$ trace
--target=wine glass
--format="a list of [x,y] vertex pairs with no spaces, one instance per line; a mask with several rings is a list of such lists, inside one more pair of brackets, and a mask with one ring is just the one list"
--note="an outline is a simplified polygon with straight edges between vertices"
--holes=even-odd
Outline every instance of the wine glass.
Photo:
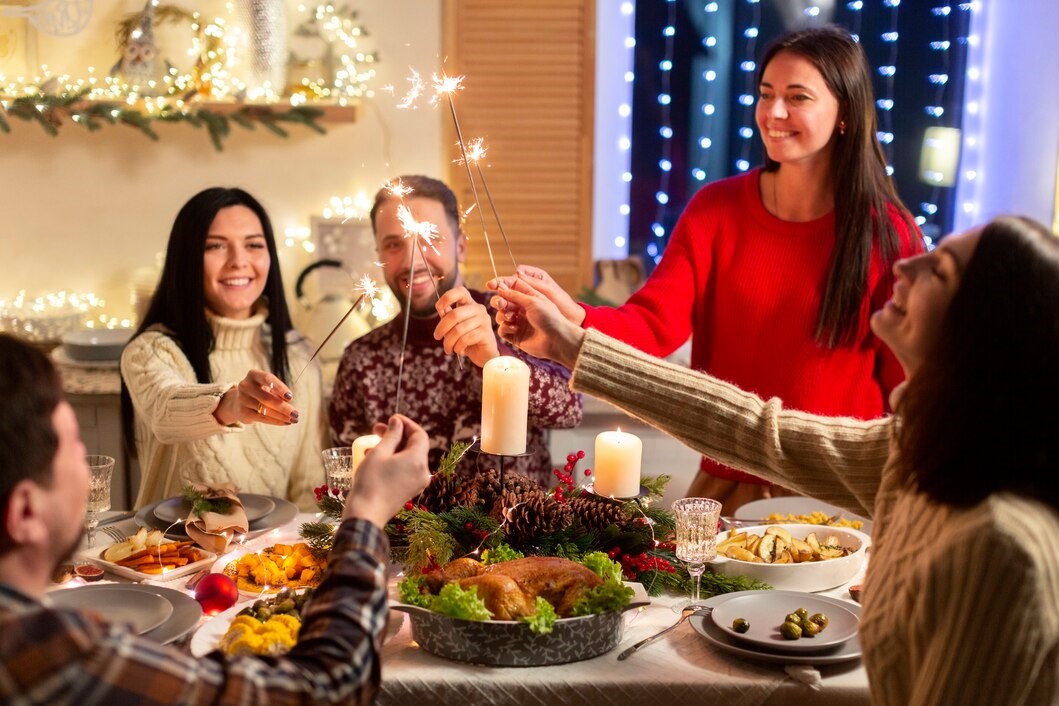
[[111,483],[115,460],[112,456],[100,455],[87,455],[86,460],[90,473],[90,485],[85,524],[86,528],[88,546],[94,546],[95,532],[101,513],[111,509]]
[[700,585],[701,577],[705,570],[705,564],[716,556],[716,542],[721,502],[707,498],[685,498],[675,502],[673,506],[676,522],[676,557],[688,564],[688,571],[693,580],[693,590],[691,598],[674,606],[674,610],[679,612],[689,607],[698,607],[700,603]]
[[349,446],[343,446],[326,449],[322,451],[323,461],[326,477],[326,483],[331,493],[340,497],[345,497],[352,485],[353,475],[353,449]]

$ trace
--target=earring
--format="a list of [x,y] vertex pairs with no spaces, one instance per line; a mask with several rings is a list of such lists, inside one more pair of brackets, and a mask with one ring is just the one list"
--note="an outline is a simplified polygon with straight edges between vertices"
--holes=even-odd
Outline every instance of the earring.
[[838,127],[840,135],[844,135],[846,131],[846,124],[844,120],[839,122]]

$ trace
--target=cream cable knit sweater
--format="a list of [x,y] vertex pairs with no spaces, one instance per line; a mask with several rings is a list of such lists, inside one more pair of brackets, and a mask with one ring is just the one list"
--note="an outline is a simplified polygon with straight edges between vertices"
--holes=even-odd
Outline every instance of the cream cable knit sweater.
[[[241,321],[206,314],[215,334],[215,347],[209,358],[214,384],[199,384],[190,363],[174,340],[159,330],[146,332],[129,343],[121,357],[121,372],[136,410],[135,434],[141,472],[141,486],[135,507],[180,494],[186,478],[208,483],[233,482],[241,491],[286,498],[305,510],[315,510],[313,489],[325,483],[320,450],[326,433],[321,377],[318,368],[309,371],[292,387],[293,403],[300,413],[299,423],[285,427],[257,424],[224,426],[212,415],[224,393],[245,377],[250,368],[269,370],[268,333],[263,312]],[[291,375],[297,375],[308,362],[312,347],[296,333],[289,336],[288,351]]]
[[[572,388],[614,403],[707,456],[820,499],[873,517],[873,544],[864,589],[860,637],[874,703],[891,705],[944,704],[995,706],[1006,704],[1058,704],[1059,692],[1059,517],[1053,509],[1027,498],[998,493],[971,509],[958,510],[936,504],[898,481],[894,436],[897,418],[868,421],[821,417],[784,409],[778,399],[766,401],[714,378],[652,358],[593,330],[587,330],[572,378]],[[953,469],[953,473],[1005,472],[991,469]]]

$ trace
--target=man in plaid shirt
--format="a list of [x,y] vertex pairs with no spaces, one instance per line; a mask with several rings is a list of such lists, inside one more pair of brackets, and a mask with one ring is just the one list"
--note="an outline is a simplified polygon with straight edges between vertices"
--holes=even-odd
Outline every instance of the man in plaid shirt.
[[47,608],[40,602],[53,570],[80,545],[88,494],[88,468],[73,409],[63,400],[60,376],[44,354],[11,336],[0,334],[0,389],[5,392],[0,417],[0,704],[49,704],[289,704],[370,703],[377,693],[380,679],[379,648],[387,614],[386,570],[389,548],[382,526],[429,482],[426,435],[417,424],[398,414],[375,430],[384,437],[360,467],[337,534],[322,583],[304,609],[298,644],[284,657],[243,657],[231,659],[216,651],[200,659],[133,635],[127,626],[108,624],[75,610]]

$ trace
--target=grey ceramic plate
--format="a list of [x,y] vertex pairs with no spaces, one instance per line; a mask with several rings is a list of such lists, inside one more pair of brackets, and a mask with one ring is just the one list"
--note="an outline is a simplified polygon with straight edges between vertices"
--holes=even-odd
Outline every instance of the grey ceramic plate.
[[[788,591],[760,591],[734,597],[714,607],[710,617],[714,623],[737,641],[772,651],[806,653],[819,652],[835,648],[855,636],[859,625],[859,619],[847,606],[839,604],[846,602],[811,594]],[[820,613],[828,616],[828,625],[814,637],[791,640],[785,639],[779,630],[786,616],[799,608],[805,608],[810,615]],[[732,630],[733,621],[739,618],[747,620],[750,626],[746,633],[738,633]]]
[[[279,498],[272,498],[275,504],[275,509],[257,520],[249,522],[247,538],[252,538],[271,530],[282,526],[294,519],[298,513],[298,507],[289,501]],[[158,503],[151,503],[140,509],[136,514],[135,519],[140,526],[163,531],[168,538],[187,539],[182,522],[174,526],[157,518],[154,513],[154,509]]]
[[129,625],[134,633],[143,634],[161,625],[170,618],[174,611],[173,605],[166,599],[156,594],[139,591],[134,586],[121,584],[104,584],[100,585],[89,585],[53,591],[48,594],[48,603],[57,608],[71,608],[87,612],[94,612],[110,623]]
[[[185,519],[190,512],[192,504],[183,497],[174,497],[161,501],[155,505],[153,511],[154,516],[163,522],[169,524]],[[271,496],[245,493],[239,493],[238,497],[246,514],[248,522],[254,522],[264,517],[273,511],[277,505]]]
[[[781,664],[805,664],[821,666],[840,663],[861,658],[859,638],[855,636],[843,643],[834,651],[811,654],[798,654],[778,652],[751,644],[737,641],[730,632],[717,626],[709,616],[695,615],[689,619],[693,629],[714,646],[721,650],[750,660]],[[751,592],[738,592],[714,597],[705,601],[705,605],[715,608],[734,597]],[[840,603],[859,618],[860,607],[854,604],[836,599],[827,599]]]

